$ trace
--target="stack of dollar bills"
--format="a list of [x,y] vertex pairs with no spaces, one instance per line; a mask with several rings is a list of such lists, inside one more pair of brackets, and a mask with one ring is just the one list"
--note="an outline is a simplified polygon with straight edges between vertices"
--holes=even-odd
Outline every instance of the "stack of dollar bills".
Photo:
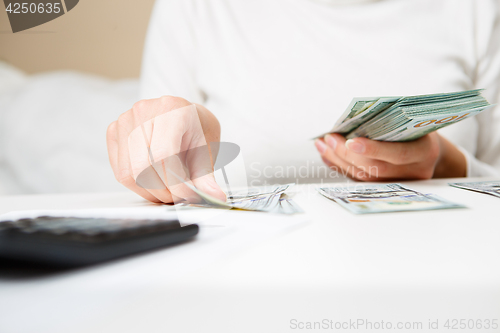
[[492,106],[481,94],[482,89],[459,92],[403,97],[354,98],[347,109],[337,122],[331,131],[318,137],[331,133],[341,133],[348,139],[356,137],[366,137],[370,139],[382,141],[409,141],[417,139],[431,132],[473,116]]

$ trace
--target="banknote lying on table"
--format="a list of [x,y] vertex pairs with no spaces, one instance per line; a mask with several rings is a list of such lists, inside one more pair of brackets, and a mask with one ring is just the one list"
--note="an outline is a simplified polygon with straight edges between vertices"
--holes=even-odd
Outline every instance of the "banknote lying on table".
[[280,214],[288,214],[303,213],[302,209],[284,192],[295,184],[290,184],[257,188],[253,188],[236,192],[232,192],[229,194],[226,202],[221,201],[213,197],[186,183],[189,187],[203,199],[205,203],[199,204],[191,204],[185,206],[196,207],[232,209],[237,209],[251,211],[259,211]]
[[344,113],[336,123],[332,130],[317,137],[322,137],[330,133],[339,133],[350,139],[357,137],[366,137],[374,140],[385,141],[412,141],[431,132],[473,116],[492,106],[481,94],[482,89],[459,92],[403,97],[388,97],[354,98]]
[[424,194],[411,189],[399,184],[389,184],[377,185],[359,184],[354,186],[328,187],[318,188],[319,193],[328,198],[336,202],[351,212],[356,214],[379,213],[387,212],[424,210],[454,208],[464,208],[465,206],[453,203],[432,194]]
[[500,198],[500,181],[484,181],[482,182],[477,182],[455,183],[449,183],[449,185],[455,187],[459,188],[478,192],[492,195]]

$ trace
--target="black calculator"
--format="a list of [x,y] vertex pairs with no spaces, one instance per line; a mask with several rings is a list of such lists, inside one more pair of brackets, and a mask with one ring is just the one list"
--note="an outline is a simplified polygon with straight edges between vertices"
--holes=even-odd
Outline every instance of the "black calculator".
[[72,217],[54,217],[45,216],[12,221],[0,222],[0,258],[10,260],[35,263],[45,265],[70,267],[90,265],[137,253],[159,248],[189,240],[199,232],[199,226],[195,224],[181,226],[178,220],[149,219],[145,220],[137,219],[82,218]]

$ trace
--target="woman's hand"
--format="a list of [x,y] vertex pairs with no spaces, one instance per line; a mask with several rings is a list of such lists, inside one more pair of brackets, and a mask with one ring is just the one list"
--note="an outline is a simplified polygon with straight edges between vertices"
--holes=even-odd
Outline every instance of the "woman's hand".
[[214,180],[213,165],[217,152],[210,150],[210,143],[220,142],[220,124],[212,113],[201,105],[195,105],[181,98],[169,96],[159,98],[138,102],[109,126],[107,133],[107,141],[109,160],[116,178],[120,183],[148,200],[155,202],[171,203],[180,200],[196,201],[200,198],[184,183],[188,183],[221,200],[226,201],[225,194]]
[[433,132],[411,142],[388,142],[376,141],[361,137],[347,140],[341,134],[334,134],[328,135],[321,139],[316,140],[315,145],[327,165],[332,168],[337,168],[350,177],[362,181],[386,181],[398,179],[420,179],[462,177],[466,177],[466,159],[458,148],[435,132]]

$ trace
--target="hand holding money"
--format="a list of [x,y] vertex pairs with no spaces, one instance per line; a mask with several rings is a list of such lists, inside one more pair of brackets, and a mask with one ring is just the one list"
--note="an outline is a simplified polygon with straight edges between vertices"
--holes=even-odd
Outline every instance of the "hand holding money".
[[344,174],[359,180],[420,179],[451,177],[464,177],[466,173],[466,161],[459,149],[434,131],[478,114],[491,106],[481,95],[481,89],[459,92],[419,96],[395,97],[354,98],[344,113],[331,131],[318,137],[315,144],[325,163],[331,167],[340,168]]
[[466,173],[466,161],[464,155],[452,144],[435,132],[426,135],[416,140],[408,142],[382,142],[360,137],[347,140],[341,135],[336,133],[327,135],[322,139],[318,139],[315,144],[324,161],[329,167],[338,169],[351,178],[363,181],[375,181],[397,179],[422,179],[452,177],[464,177]]

